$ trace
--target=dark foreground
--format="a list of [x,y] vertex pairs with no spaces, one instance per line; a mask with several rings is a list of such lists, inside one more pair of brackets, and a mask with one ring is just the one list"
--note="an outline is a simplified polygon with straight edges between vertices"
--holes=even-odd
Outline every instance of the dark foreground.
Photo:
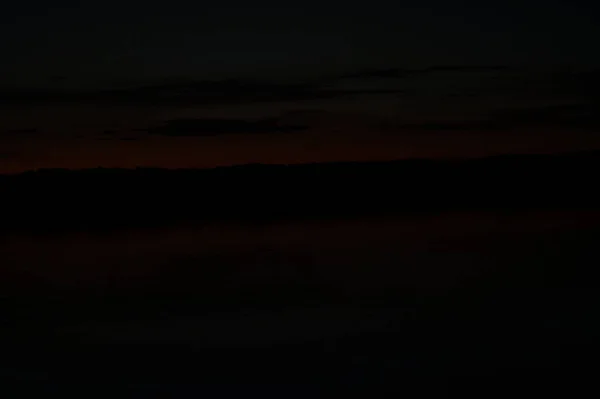
[[[81,397],[223,397],[252,394],[285,397],[332,397],[355,393],[372,396],[394,391],[408,397],[451,396],[503,397],[524,394],[535,398],[562,390],[571,397],[584,390],[597,361],[597,275],[600,226],[596,212],[562,211],[531,216],[529,212],[459,216],[444,225],[444,214],[429,216],[429,222],[392,220],[330,230],[322,226],[274,230],[246,230],[246,237],[255,237],[250,248],[263,248],[256,252],[224,250],[218,256],[206,249],[193,252],[162,242],[172,252],[163,262],[151,262],[138,253],[127,261],[137,265],[90,278],[66,268],[67,258],[50,257],[34,239],[21,239],[23,253],[38,245],[39,257],[15,256],[16,241],[0,247],[5,260],[2,283],[1,390],[11,397],[70,392]],[[39,277],[49,261],[59,278]],[[309,248],[313,256],[299,255],[297,248]],[[358,246],[370,237],[371,244]],[[104,271],[113,267],[106,261]]]

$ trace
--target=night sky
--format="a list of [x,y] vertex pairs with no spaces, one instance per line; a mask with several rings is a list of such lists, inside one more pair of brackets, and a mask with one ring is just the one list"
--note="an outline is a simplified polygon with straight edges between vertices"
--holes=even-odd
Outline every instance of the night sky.
[[440,0],[345,2],[306,0],[302,2],[261,1],[171,2],[122,1],[80,2],[37,0],[5,3],[0,12],[0,174],[49,167],[205,167],[255,162],[286,163],[341,160],[400,159],[410,157],[457,157],[520,152],[543,152],[600,148],[600,53],[594,50],[600,36],[598,5],[583,1],[444,1]]

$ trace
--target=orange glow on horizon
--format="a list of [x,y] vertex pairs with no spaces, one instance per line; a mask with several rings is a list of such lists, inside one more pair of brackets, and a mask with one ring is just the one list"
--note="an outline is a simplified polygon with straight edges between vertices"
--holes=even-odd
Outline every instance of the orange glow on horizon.
[[553,152],[600,148],[600,138],[591,134],[551,134],[502,132],[457,134],[391,134],[360,132],[335,132],[314,131],[297,134],[234,135],[210,137],[172,137],[150,136],[133,141],[56,138],[38,137],[21,155],[16,147],[14,151],[17,155],[0,160],[0,173],[14,173],[43,168],[62,168],[75,169],[103,167],[112,168],[159,167],[164,168],[206,168],[250,163],[283,164],[340,161],[378,161],[411,158],[440,158],[473,157],[508,153]]

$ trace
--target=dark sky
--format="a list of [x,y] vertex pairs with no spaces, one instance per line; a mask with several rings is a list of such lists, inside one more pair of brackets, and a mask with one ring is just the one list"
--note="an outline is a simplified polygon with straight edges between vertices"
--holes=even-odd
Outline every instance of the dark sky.
[[127,166],[199,166],[251,162],[301,162],[315,160],[393,158],[416,156],[457,156],[501,152],[552,150],[597,146],[600,54],[594,49],[600,35],[598,6],[586,1],[401,1],[335,2],[307,0],[300,2],[224,0],[218,2],[166,1],[123,1],[81,2],[39,1],[8,2],[0,7],[0,151],[0,172],[42,167]]

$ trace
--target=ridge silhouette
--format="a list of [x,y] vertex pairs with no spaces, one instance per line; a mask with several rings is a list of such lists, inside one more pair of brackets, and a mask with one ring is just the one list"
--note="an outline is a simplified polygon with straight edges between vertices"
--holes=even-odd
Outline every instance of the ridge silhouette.
[[600,196],[593,183],[596,171],[600,169],[600,151],[547,155],[509,155],[467,160],[432,160],[418,159],[383,162],[341,162],[286,165],[253,164],[209,169],[172,169],[150,168],[123,169],[103,168],[77,170],[59,169],[43,169],[20,174],[0,176],[0,195],[4,203],[2,231],[21,229],[39,229],[51,231],[67,228],[115,228],[186,223],[223,222],[262,222],[296,219],[343,218],[402,212],[430,212],[467,209],[598,207]]

